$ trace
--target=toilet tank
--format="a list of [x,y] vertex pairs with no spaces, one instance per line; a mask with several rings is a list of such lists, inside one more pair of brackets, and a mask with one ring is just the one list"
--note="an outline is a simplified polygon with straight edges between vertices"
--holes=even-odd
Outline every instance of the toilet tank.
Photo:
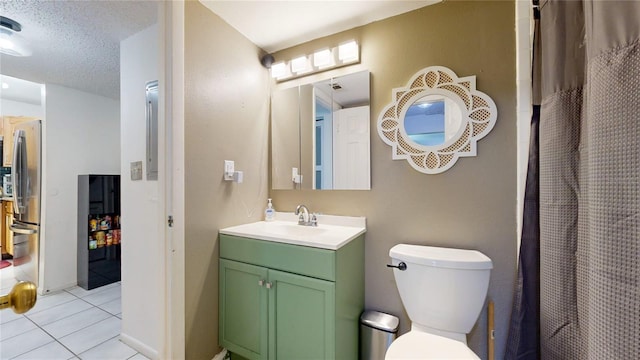
[[413,324],[450,332],[467,334],[471,330],[481,311],[486,298],[492,265],[492,260],[479,251],[415,245],[399,244],[391,249],[389,253],[394,266],[403,261],[407,266],[405,271],[394,268],[394,275],[399,293],[406,311]]

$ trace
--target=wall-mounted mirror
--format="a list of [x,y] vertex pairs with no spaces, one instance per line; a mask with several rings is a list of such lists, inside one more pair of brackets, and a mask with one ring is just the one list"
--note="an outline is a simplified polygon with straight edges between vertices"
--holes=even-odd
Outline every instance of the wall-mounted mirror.
[[274,91],[272,95],[272,183],[273,189],[340,189],[365,190],[370,189],[370,86],[368,70],[287,89]]
[[380,138],[392,148],[392,159],[397,160],[405,159],[417,171],[428,174],[436,174],[446,171],[454,165],[459,157],[476,156],[477,142],[489,133],[495,124],[497,117],[497,107],[490,97],[476,89],[475,76],[459,78],[452,70],[441,66],[432,66],[419,71],[409,80],[406,87],[394,89],[392,93],[392,101],[380,114],[377,127]]

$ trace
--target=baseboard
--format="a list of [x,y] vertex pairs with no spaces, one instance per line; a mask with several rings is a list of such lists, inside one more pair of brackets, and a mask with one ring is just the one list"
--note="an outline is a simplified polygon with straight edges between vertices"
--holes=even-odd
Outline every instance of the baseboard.
[[77,282],[72,282],[74,283],[69,283],[64,285],[49,289],[43,289],[45,288],[39,286],[38,289],[38,295],[46,295],[52,293],[56,293],[73,287],[77,286]]
[[159,355],[158,351],[154,349],[134,338],[124,333],[120,333],[120,339],[122,342],[136,350],[143,355],[150,359],[155,360],[159,359]]

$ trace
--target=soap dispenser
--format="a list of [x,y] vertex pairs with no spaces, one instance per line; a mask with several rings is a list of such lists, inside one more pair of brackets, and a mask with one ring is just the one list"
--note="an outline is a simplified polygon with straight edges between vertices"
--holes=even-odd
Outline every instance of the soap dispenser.
[[273,221],[275,218],[275,210],[273,207],[271,198],[269,198],[268,201],[267,207],[265,210],[265,221]]

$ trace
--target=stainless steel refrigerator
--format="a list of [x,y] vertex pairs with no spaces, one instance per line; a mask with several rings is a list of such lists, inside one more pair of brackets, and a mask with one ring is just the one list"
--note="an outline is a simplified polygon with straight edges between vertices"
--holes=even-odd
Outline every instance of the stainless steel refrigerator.
[[41,188],[41,120],[36,120],[15,125],[12,169],[13,189],[13,222],[9,228],[13,233],[14,252],[13,256],[15,277],[19,280],[30,281],[38,285],[39,255]]

